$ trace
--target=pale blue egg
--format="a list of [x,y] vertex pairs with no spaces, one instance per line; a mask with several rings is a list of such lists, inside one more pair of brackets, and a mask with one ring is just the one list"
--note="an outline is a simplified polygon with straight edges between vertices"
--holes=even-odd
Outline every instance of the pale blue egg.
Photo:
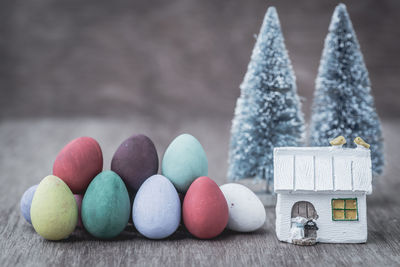
[[31,224],[31,219],[30,212],[32,200],[38,186],[39,185],[35,185],[33,186],[32,186],[26,190],[21,198],[20,205],[21,213],[27,222]]
[[136,228],[141,234],[150,239],[160,239],[168,237],[175,232],[179,225],[181,217],[181,203],[177,191],[171,182],[165,177],[161,175],[154,175],[144,181],[139,189],[135,197],[132,210],[133,221]]
[[196,138],[189,134],[182,134],[175,138],[168,147],[165,152],[162,162],[162,174],[172,182],[179,192],[185,193],[194,180],[202,176],[208,176],[208,163],[205,151],[200,143]]

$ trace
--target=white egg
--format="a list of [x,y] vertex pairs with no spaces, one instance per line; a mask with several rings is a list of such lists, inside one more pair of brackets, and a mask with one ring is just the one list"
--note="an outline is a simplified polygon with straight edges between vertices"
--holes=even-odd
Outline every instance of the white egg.
[[229,211],[229,219],[227,227],[228,229],[240,232],[249,232],[254,231],[262,227],[265,222],[266,218],[265,208],[260,200],[251,190],[244,186],[240,184],[232,183],[221,185],[220,188],[224,195],[226,199],[228,205]]

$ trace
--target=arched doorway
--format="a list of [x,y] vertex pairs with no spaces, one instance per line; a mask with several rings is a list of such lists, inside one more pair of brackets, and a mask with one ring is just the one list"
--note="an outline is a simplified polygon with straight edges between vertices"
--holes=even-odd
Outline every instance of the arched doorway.
[[300,201],[298,202],[297,202],[293,205],[291,213],[291,218],[299,217],[297,216],[303,217],[309,220],[314,219],[315,221],[318,217],[317,213],[314,207],[310,202],[304,201]]
[[[299,225],[299,221],[301,222],[300,227],[304,229],[304,233],[303,237],[299,239],[293,240],[294,243],[300,245],[310,245],[315,244],[317,236],[317,232],[318,228],[315,220],[318,220],[318,215],[312,203],[305,201],[299,201],[293,205],[291,213],[292,223],[295,222],[292,227],[294,226],[294,233],[298,233],[298,229],[296,229]],[[297,237],[298,239],[298,234]]]

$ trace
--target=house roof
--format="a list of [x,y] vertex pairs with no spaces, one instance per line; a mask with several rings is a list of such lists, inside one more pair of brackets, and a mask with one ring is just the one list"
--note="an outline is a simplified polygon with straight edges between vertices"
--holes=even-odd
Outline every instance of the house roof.
[[358,148],[353,149],[349,148],[325,147],[279,147],[274,149],[274,189],[276,193],[327,192],[345,193],[354,192],[359,192],[372,193],[372,174],[370,153],[370,149]]

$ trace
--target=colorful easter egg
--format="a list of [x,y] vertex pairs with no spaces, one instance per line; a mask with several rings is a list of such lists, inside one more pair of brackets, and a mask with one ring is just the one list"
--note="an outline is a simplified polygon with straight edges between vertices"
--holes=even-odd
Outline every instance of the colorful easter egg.
[[220,188],[226,199],[229,211],[229,218],[227,226],[228,229],[241,232],[249,232],[254,231],[262,227],[265,222],[266,214],[264,206],[260,200],[251,190],[244,186],[240,184],[233,183],[229,183],[221,186]]
[[78,218],[77,227],[78,227],[82,228],[83,226],[82,220],[81,217],[81,210],[83,195],[78,194],[74,194],[74,197],[76,201],[78,209]]
[[74,194],[84,193],[84,192],[93,178],[102,171],[103,163],[103,158],[101,149],[97,141],[89,137],[81,137],[71,141],[59,152],[53,165],[53,174],[63,180],[69,187]]
[[137,191],[144,181],[149,177],[157,173],[158,171],[158,157],[156,149],[152,141],[145,135],[140,134],[138,135],[134,135],[124,141],[118,148],[114,154],[111,164],[111,170],[117,173],[124,181],[130,190]]
[[200,176],[208,176],[208,161],[204,149],[196,138],[188,134],[182,134],[175,138],[168,147],[165,152],[162,163],[162,174],[172,182],[179,192],[185,193],[193,181]]
[[21,214],[22,214],[25,219],[28,223],[32,224],[31,219],[30,212],[32,200],[35,192],[38,185],[33,185],[35,186],[32,186],[26,190],[21,198],[20,203]]
[[186,227],[190,233],[199,238],[204,239],[210,239],[219,235],[227,225],[229,216],[227,203],[225,197],[216,183],[208,177],[200,177],[194,181],[186,193],[183,204],[183,220]]
[[143,235],[151,239],[160,239],[168,237],[175,232],[179,225],[181,216],[181,208],[179,196],[174,186],[168,179],[161,175],[153,175],[144,182],[137,193],[134,202],[132,211],[134,224],[137,230]]
[[81,211],[82,221],[85,228],[89,233],[98,238],[106,239],[115,237],[122,232],[128,223],[130,212],[130,201],[128,192],[124,183],[120,177],[114,171],[103,171],[95,177],[88,187],[82,201],[82,209]]
[[67,238],[74,230],[76,226],[78,218],[78,209],[73,194],[67,185],[59,178],[53,175],[49,175],[42,180],[38,186],[34,195],[32,202],[30,213],[33,227],[37,233],[46,239],[51,240],[59,240]]

